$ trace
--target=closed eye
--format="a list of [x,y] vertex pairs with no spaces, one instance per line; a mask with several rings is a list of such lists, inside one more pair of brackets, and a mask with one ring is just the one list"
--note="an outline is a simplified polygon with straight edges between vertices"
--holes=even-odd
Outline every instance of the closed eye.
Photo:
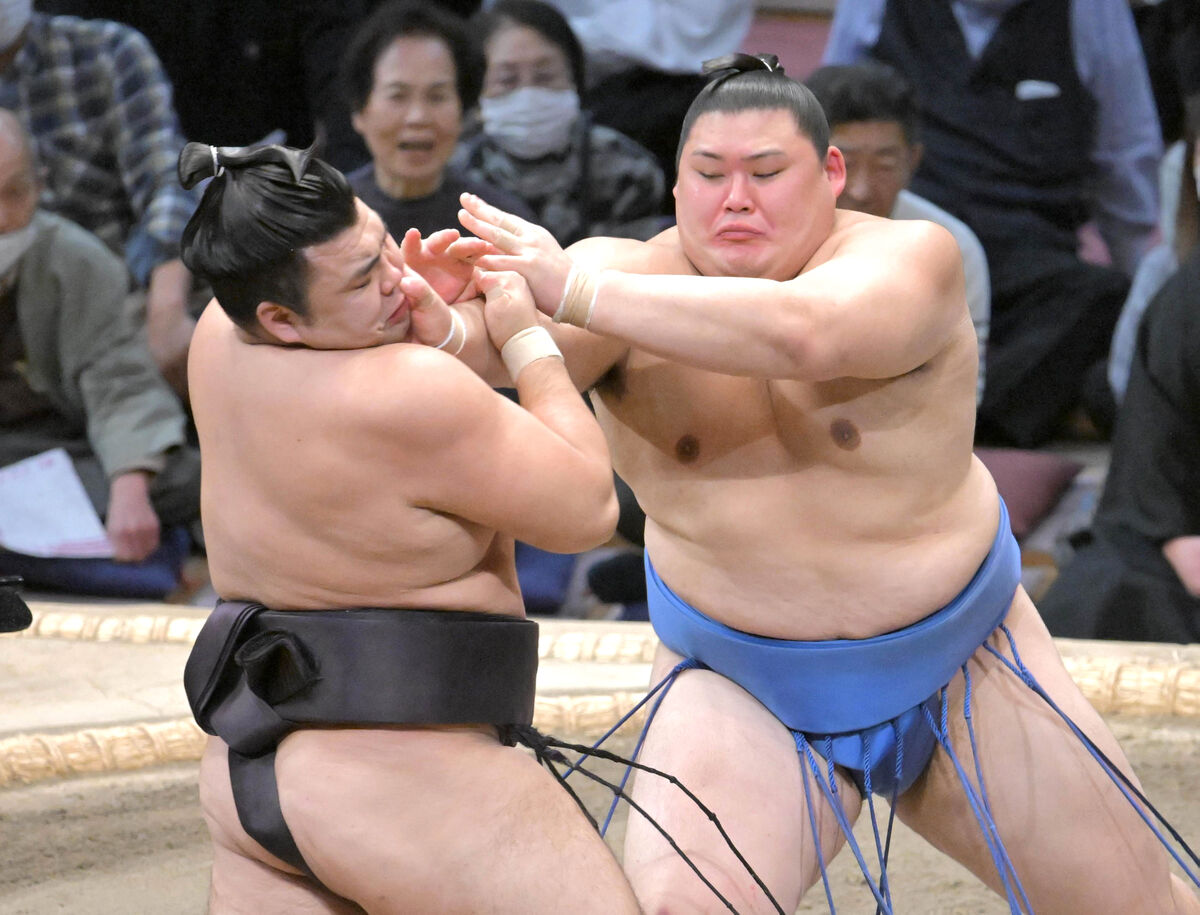
[[753,177],[759,179],[767,179],[775,177],[782,172],[782,169],[778,169],[773,171],[764,173],[754,173]]

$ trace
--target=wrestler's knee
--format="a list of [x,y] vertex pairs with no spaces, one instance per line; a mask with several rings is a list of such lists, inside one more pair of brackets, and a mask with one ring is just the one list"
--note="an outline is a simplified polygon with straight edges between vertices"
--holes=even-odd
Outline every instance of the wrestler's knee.
[[[735,869],[699,853],[689,852],[688,856],[703,876],[704,880],[694,872],[677,852],[672,851],[634,866],[626,865],[626,873],[642,911],[648,915],[683,915],[687,913],[706,913],[726,908],[718,898],[718,894],[726,900],[733,910],[742,913],[777,912],[776,908],[744,869]],[[779,888],[768,887],[786,911],[792,911],[799,902],[799,892],[793,894],[795,898],[781,898]]]

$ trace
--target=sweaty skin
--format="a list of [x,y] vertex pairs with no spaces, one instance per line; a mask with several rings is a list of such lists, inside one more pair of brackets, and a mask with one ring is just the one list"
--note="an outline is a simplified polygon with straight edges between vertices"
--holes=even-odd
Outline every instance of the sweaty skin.
[[[563,252],[545,232],[465,194],[459,220],[479,238],[454,243],[450,251],[486,269],[516,270],[526,279],[544,316],[558,311],[573,263],[596,272],[597,288],[589,329],[553,327],[576,384],[590,390],[618,472],[646,511],[646,547],[663,582],[704,614],[745,633],[800,640],[873,637],[912,624],[949,602],[974,575],[996,535],[999,515],[996,485],[972,452],[978,346],[965,302],[961,258],[949,233],[927,222],[894,222],[834,208],[846,171],[836,147],[821,157],[786,109],[702,113],[685,139],[676,188],[677,225],[648,242],[591,238]],[[1030,690],[981,647],[967,662],[982,774],[997,827],[1037,913],[1200,913],[1200,902],[1169,870],[1166,852],[1072,733]],[[827,801],[816,800],[814,842],[795,740],[776,718],[738,685],[708,670],[689,670],[680,676],[656,714],[640,759],[676,776],[710,806],[786,912],[793,910],[846,840]],[[997,871],[951,760],[939,749],[921,778],[895,805],[899,819],[1000,893]],[[740,912],[775,912],[703,816],[652,779],[637,779],[634,793]],[[1026,592],[1018,587],[1006,620],[1028,669],[1060,706],[1132,780],[1129,766],[1111,733],[1074,684]],[[622,863],[645,911],[709,911],[714,898],[656,833],[631,816]],[[970,739],[960,712],[949,728],[956,755],[973,771]],[[856,787],[839,772],[840,803],[852,823],[863,806]],[[681,658],[660,645],[650,682],[658,682]],[[471,365],[493,378],[496,359],[481,353]],[[951,707],[962,710],[963,677],[949,686]],[[994,632],[988,644],[1010,657],[1004,636]]]

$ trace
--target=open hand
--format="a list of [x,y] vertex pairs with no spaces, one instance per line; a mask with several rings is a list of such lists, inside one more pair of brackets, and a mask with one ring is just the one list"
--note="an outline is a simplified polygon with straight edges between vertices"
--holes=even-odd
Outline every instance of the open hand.
[[444,302],[453,303],[473,298],[478,295],[472,283],[473,271],[471,263],[459,257],[453,245],[462,240],[457,229],[445,229],[435,232],[423,239],[416,228],[407,230],[401,242],[400,249],[405,264],[412,270],[421,275]]
[[538,308],[544,313],[553,316],[562,298],[572,263],[570,258],[547,230],[488,204],[475,195],[465,193],[459,198],[464,208],[459,211],[459,222],[489,246],[467,245],[468,239],[461,240],[455,248],[458,253],[477,251],[473,259],[476,266],[488,271],[515,271],[526,280]]

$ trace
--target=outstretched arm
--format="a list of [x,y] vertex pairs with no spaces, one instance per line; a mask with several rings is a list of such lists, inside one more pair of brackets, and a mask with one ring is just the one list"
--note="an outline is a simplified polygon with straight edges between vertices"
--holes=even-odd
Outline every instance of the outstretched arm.
[[786,282],[746,277],[650,276],[604,270],[587,277],[571,276],[572,260],[549,246],[543,230],[486,204],[478,198],[465,194],[459,220],[498,251],[478,257],[480,267],[516,270],[528,280],[541,311],[675,361],[716,372],[756,377],[819,380],[840,377],[888,378],[919,367],[944,346],[953,329],[967,319],[960,256],[950,234],[926,222],[865,221],[849,228],[829,259]]

